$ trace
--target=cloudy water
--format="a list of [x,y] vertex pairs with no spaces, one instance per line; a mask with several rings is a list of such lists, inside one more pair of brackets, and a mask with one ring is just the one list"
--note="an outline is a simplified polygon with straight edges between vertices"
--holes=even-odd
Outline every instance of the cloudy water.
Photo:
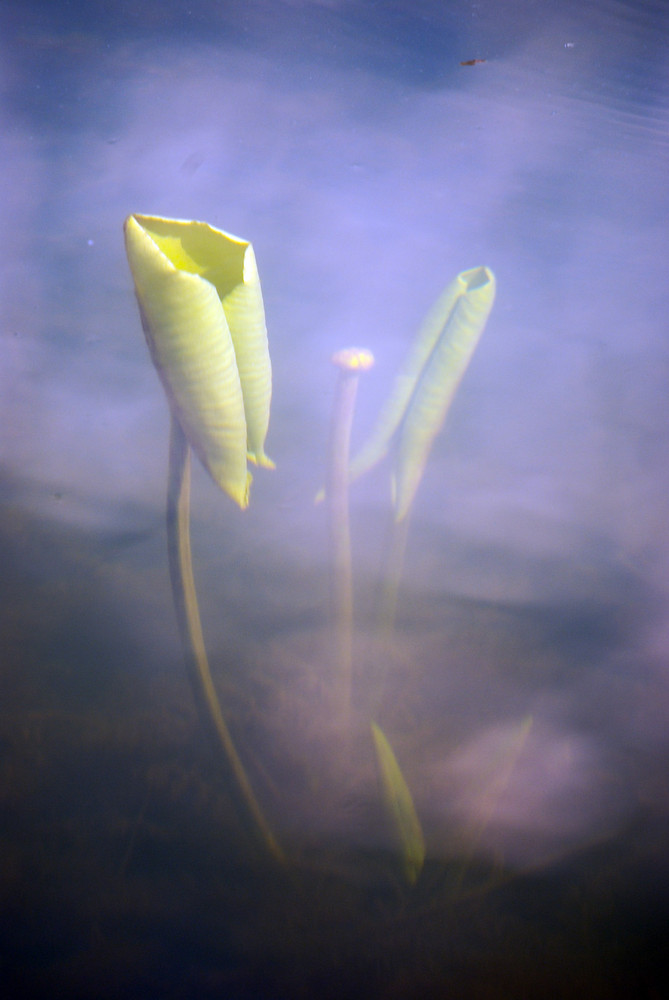
[[[669,329],[669,16],[664,1],[228,0],[56,3],[3,0],[0,4],[1,254],[0,281],[0,743],[2,960],[6,996],[165,997],[660,996],[663,935],[669,908]],[[170,587],[165,516],[170,419],[166,397],[147,349],[122,236],[129,213],[204,221],[253,243],[262,287],[274,379],[267,451],[277,469],[254,468],[249,509],[241,511],[194,461],[190,527],[197,595],[214,683],[244,768],[284,860],[267,852],[190,687]],[[490,317],[431,453],[411,508],[393,623],[387,613],[393,529],[392,455],[350,486],[354,618],[350,700],[340,634],[332,625],[328,504],[313,502],[325,480],[338,373],[330,358],[351,345],[371,350],[376,364],[360,375],[352,433],[354,452],[369,433],[429,308],[458,273],[483,266],[495,274],[497,293]],[[388,740],[393,765],[372,738],[372,719]]]

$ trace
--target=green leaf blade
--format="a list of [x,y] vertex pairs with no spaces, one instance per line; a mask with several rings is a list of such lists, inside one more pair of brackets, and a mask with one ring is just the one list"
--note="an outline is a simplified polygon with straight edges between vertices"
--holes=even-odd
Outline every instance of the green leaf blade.
[[495,294],[495,277],[487,268],[477,268],[461,273],[456,280],[460,285],[461,291],[447,317],[439,338],[416,385],[401,425],[394,477],[394,503],[396,521],[402,520],[409,511],[425,468],[434,439],[442,427],[460,382],[475,350],[493,305]]
[[397,375],[390,395],[383,407],[368,439],[351,461],[349,473],[350,479],[354,480],[378,463],[387,453],[391,440],[403,418],[422,372],[438,342],[441,333],[463,292],[459,275],[445,290],[434,305],[423,322],[415,338],[409,354]]
[[394,827],[402,856],[403,868],[407,880],[412,884],[416,882],[423,866],[425,855],[425,847],[422,829],[409,788],[387,738],[379,726],[372,720],[371,729],[376,752],[378,769],[384,804],[388,815]]

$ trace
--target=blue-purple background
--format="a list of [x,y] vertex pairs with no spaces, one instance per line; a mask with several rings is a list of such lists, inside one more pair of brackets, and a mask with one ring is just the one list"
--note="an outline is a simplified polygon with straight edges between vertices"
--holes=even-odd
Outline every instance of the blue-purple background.
[[[71,531],[78,547],[102,551],[100,640],[121,627],[134,645],[138,685],[162,661],[180,670],[165,564],[163,514],[168,428],[166,404],[142,337],[122,243],[122,221],[131,211],[205,220],[254,242],[263,288],[274,371],[274,399],[268,448],[278,471],[256,473],[250,510],[242,516],[196,468],[193,506],[195,555],[208,640],[214,650],[227,640],[229,606],[288,625],[283,654],[270,624],[247,637],[280,659],[323,642],[316,621],[325,591],[308,591],[327,565],[325,513],[311,501],[322,480],[335,375],[328,358],[350,343],[370,347],[378,363],[361,383],[354,437],[364,435],[427,308],[458,271],[484,264],[495,272],[499,291],[492,316],[432,457],[413,516],[404,583],[419,624],[398,639],[408,663],[421,656],[421,681],[468,704],[468,729],[440,748],[407,744],[405,760],[437,854],[443,825],[485,823],[490,849],[522,866],[618,831],[642,809],[666,818],[669,794],[664,767],[669,746],[669,330],[668,206],[669,28],[665,3],[582,3],[299,0],[163,3],[1,3],[1,161],[0,483],[6,511],[23,511],[44,531]],[[541,641],[518,644],[528,658],[508,673],[509,644],[486,663],[451,664],[438,609],[451,598],[536,617]],[[354,553],[361,607],[368,609],[383,547],[389,494],[388,470],[381,468],[352,489]],[[490,769],[529,711],[534,719],[526,749],[489,817]],[[12,572],[42,580],[55,572],[48,549],[13,550]],[[96,671],[78,652],[71,670]]]

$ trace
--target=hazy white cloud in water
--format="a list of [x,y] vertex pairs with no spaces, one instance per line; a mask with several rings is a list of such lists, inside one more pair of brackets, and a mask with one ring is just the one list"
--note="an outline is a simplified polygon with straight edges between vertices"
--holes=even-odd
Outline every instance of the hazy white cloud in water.
[[482,854],[516,865],[527,866],[553,860],[572,848],[607,836],[627,804],[616,799],[614,782],[605,769],[605,754],[592,737],[568,730],[549,728],[542,719],[538,725],[530,717],[483,729],[441,764],[434,767],[430,801],[424,808],[439,828],[439,811],[443,811],[442,823],[453,839],[453,828],[458,831],[460,842],[475,855]]
[[[1,124],[12,150],[2,163],[4,320],[0,361],[0,459],[4,471],[46,515],[102,526],[163,507],[168,412],[144,345],[123,249],[121,223],[130,210],[203,219],[254,241],[264,290],[275,375],[275,394],[269,450],[279,465],[276,475],[256,473],[254,513],[234,523],[241,539],[262,525],[275,550],[297,551],[324,526],[310,499],[320,483],[334,377],[328,356],[339,347],[358,342],[373,349],[378,363],[360,387],[359,428],[367,426],[422,315],[445,284],[460,270],[485,263],[498,275],[498,302],[419,494],[407,580],[417,587],[513,602],[569,598],[622,607],[625,594],[667,594],[667,349],[666,188],[657,123],[661,108],[621,107],[598,88],[598,74],[612,72],[624,48],[624,34],[608,35],[605,58],[596,32],[574,39],[555,22],[503,57],[453,73],[438,87],[423,89],[355,65],[205,45],[118,44],[94,70],[114,82],[106,111],[66,133],[41,135],[5,107]],[[523,829],[541,844],[544,825],[571,843],[616,814],[607,795],[591,796],[616,733],[582,735],[571,720],[569,694],[560,721],[536,715],[527,750],[485,837]],[[465,826],[480,814],[487,758],[509,721],[481,725],[439,771]],[[643,650],[648,630],[654,691],[660,692],[666,628],[662,603],[628,642]],[[356,487],[352,497],[362,517],[386,503],[387,476],[381,473]],[[217,535],[226,501],[199,479],[198,515]],[[643,744],[642,691],[634,731]]]

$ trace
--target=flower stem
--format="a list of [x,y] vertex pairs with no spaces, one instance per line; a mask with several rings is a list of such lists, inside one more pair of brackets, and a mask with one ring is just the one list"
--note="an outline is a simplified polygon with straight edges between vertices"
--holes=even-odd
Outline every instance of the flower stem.
[[192,567],[190,539],[190,449],[180,424],[173,416],[171,422],[167,502],[167,531],[169,566],[175,610],[189,674],[199,712],[213,728],[222,746],[233,783],[233,788],[250,824],[273,856],[279,860],[284,860],[283,854],[267,822],[255,795],[224,718],[209,668],[200,619]]
[[373,363],[373,355],[364,349],[350,348],[337,352],[332,359],[333,364],[340,369],[337,385],[332,417],[326,490],[329,508],[330,546],[332,570],[331,581],[331,611],[336,665],[339,676],[338,689],[341,715],[344,721],[348,720],[351,704],[352,670],[353,600],[349,513],[349,456],[350,436],[360,372],[368,369]]
[[394,630],[398,599],[407,541],[409,518],[408,514],[400,520],[393,519],[387,552],[385,570],[382,588],[379,615],[380,634],[387,643],[391,643]]

